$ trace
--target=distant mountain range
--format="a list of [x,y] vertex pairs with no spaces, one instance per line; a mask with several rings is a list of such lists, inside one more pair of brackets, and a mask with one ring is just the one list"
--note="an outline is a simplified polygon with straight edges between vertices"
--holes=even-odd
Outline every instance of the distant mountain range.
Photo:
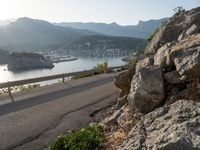
[[0,48],[8,50],[17,51],[30,51],[47,49],[51,48],[59,48],[71,43],[75,40],[81,37],[90,35],[94,35],[99,34],[92,31],[75,29],[70,27],[65,27],[57,26],[45,21],[41,20],[36,20],[28,18],[21,18],[13,22],[12,21],[9,25],[2,27],[4,28],[0,28]]
[[147,38],[156,28],[160,26],[161,22],[169,18],[163,18],[163,19],[144,21],[138,21],[140,22],[136,25],[121,26],[114,22],[110,24],[102,23],[97,23],[89,22],[91,23],[73,22],[69,22],[55,23],[55,25],[57,25],[65,27],[70,27],[78,29],[85,29],[108,35],[113,36],[119,36],[132,37],[143,38]]
[[[107,41],[109,37],[113,40],[112,36],[129,37],[134,37],[145,38],[157,28],[164,19],[156,20],[144,21],[146,22],[140,21],[138,25],[132,26],[121,26],[115,23],[110,24],[100,23],[59,23],[53,24],[46,21],[28,18],[24,18],[20,18],[14,21],[0,21],[0,49],[15,51],[32,51],[53,50],[61,48],[66,48],[78,41],[79,39],[82,40],[86,37],[86,40],[90,39],[94,44],[95,42],[91,39],[93,38],[99,40],[93,37],[95,35],[96,35],[107,36]],[[135,46],[137,47],[141,43],[137,43]],[[129,41],[131,39],[125,38]],[[88,38],[90,35],[92,38]]]

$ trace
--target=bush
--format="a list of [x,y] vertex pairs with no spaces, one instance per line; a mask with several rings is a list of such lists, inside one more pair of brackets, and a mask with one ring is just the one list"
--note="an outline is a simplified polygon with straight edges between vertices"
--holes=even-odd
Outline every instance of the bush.
[[109,68],[108,67],[108,62],[102,62],[104,63],[99,63],[94,67],[92,68],[95,70],[101,70]]
[[182,7],[184,6],[181,6],[177,7],[173,9],[174,13],[174,15],[169,19],[171,20],[176,17],[180,15],[180,14],[185,12],[186,10]]
[[65,136],[61,136],[56,139],[49,147],[48,149],[51,150],[99,150],[100,148],[100,144],[103,137],[103,130],[102,126],[96,124],[91,126],[90,126],[81,130],[75,132]]

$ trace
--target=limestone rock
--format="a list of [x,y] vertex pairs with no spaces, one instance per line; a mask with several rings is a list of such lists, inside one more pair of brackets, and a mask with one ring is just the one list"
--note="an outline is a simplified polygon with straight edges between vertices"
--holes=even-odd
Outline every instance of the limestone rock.
[[189,37],[183,40],[171,48],[171,56],[173,60],[177,70],[181,76],[184,75],[186,75],[191,78],[195,77],[200,77],[200,39],[200,34],[198,34]]
[[113,115],[104,119],[103,121],[103,125],[104,123],[107,127],[108,126],[112,125],[116,123],[118,118],[119,118],[122,112],[122,110],[120,109],[116,111],[115,111]]
[[124,97],[123,96],[128,94],[130,89],[130,85],[132,78],[135,73],[135,71],[136,65],[134,64],[130,66],[128,70],[121,73],[117,76],[116,77],[115,82],[114,80],[114,84],[117,85],[115,86],[121,89],[122,91],[120,95],[120,97]]
[[176,70],[175,71],[169,72],[168,72],[163,75],[165,80],[170,83],[177,84],[184,82],[184,79],[183,81],[184,77],[183,79]]
[[153,57],[148,57],[144,59],[137,62],[136,68],[136,72],[137,72],[141,69],[145,67],[150,66],[154,64],[154,60]]
[[179,38],[179,40],[181,40],[185,38],[185,31],[187,31],[186,34],[189,35],[196,33],[199,33],[200,31],[199,29],[195,29],[194,25],[195,26],[199,27],[200,25],[200,7],[187,11],[171,19],[171,21],[164,26],[165,27],[160,28],[154,36],[150,43],[148,45],[145,51],[148,54],[155,54],[159,48],[165,45],[166,43],[171,42],[177,42]]
[[150,113],[144,116],[143,120],[131,129],[129,133],[128,137],[118,149],[121,150],[179,150],[177,149],[184,150],[200,150],[200,132],[199,128],[200,122],[200,103],[191,101],[184,100],[180,100],[168,106],[157,109]]
[[198,29],[199,30],[196,24],[193,24],[186,32],[186,36],[189,36],[193,34],[198,33]]
[[131,85],[131,89],[128,98],[128,102],[129,104],[135,111],[145,113],[151,111],[157,107],[157,105],[159,105],[165,97],[164,81],[163,80],[162,72],[159,66],[149,66],[151,67],[146,67],[141,69],[138,73],[136,73],[132,80]]
[[168,43],[166,44],[160,48],[157,52],[154,57],[154,65],[160,65],[160,66],[162,69],[173,68],[174,65],[172,59],[170,57],[170,50],[171,50],[170,48],[172,44],[173,43]]

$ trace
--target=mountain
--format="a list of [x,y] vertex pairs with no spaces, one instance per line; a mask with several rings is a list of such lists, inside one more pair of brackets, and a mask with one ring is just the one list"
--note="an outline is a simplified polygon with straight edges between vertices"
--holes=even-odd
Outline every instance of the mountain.
[[144,21],[138,21],[140,22],[136,25],[122,26],[114,22],[110,24],[102,23],[95,23],[91,22],[87,23],[77,22],[70,22],[54,23],[57,25],[66,27],[70,27],[78,29],[85,29],[100,33],[107,34],[105,35],[117,36],[134,37],[143,38],[147,38],[156,28],[160,26],[161,22],[169,18],[163,18],[163,19]]
[[99,34],[92,31],[76,29],[74,29],[70,27],[63,27],[54,25],[48,22],[42,20],[38,20],[27,18],[20,18],[13,22],[3,28],[0,28],[0,48],[4,49],[8,49],[14,51],[31,51],[47,49],[60,48],[66,45],[83,36],[92,35],[94,35]]
[[69,45],[65,48],[68,53],[75,55],[96,56],[115,56],[113,55],[123,56],[124,53],[126,53],[126,55],[132,50],[139,50],[144,49],[147,43],[146,40],[138,38],[126,37],[105,36],[98,35],[95,35],[93,36],[86,36],[79,39]]

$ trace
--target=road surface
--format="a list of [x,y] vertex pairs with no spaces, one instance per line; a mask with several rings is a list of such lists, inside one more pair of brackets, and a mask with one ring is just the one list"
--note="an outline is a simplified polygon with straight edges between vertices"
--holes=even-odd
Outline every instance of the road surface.
[[70,81],[70,86],[68,83],[39,88],[26,92],[14,95],[16,103],[10,103],[9,97],[0,97],[0,150],[14,149],[17,150],[36,150],[45,149],[52,140],[56,137],[61,134],[67,133],[70,129],[77,129],[87,125],[94,120],[91,115],[95,112],[103,109],[115,103],[117,98],[118,92],[117,88],[113,84],[115,74],[104,74],[95,76],[77,80]]

